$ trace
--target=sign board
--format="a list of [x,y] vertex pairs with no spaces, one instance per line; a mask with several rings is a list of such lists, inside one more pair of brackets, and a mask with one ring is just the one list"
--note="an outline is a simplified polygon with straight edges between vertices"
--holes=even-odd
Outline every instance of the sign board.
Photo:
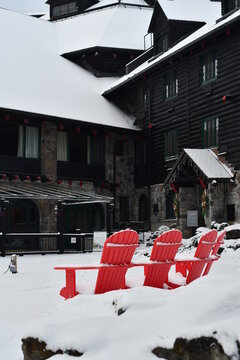
[[76,237],[71,237],[71,244],[76,244]]
[[103,247],[105,241],[107,237],[107,232],[105,231],[95,231],[94,234],[93,240],[94,244],[96,244]]
[[187,227],[198,227],[198,211],[196,210],[190,210],[192,211],[187,211]]

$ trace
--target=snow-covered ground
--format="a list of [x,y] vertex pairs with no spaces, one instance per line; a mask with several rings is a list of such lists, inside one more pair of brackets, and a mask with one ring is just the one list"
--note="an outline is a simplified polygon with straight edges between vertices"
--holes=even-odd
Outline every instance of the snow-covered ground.
[[[60,271],[54,271],[53,267],[60,263],[82,264],[97,263],[102,255],[98,252],[90,254],[31,256],[18,257],[18,273],[12,275],[9,271],[3,275],[9,264],[9,257],[0,258],[0,360],[23,360],[23,355],[21,349],[21,338],[28,335],[39,337],[46,342],[52,350],[61,349],[74,349],[84,353],[82,360],[104,360],[113,358],[117,360],[152,360],[156,358],[150,351],[157,346],[172,347],[175,339],[180,336],[190,338],[203,335],[216,337],[223,346],[226,354],[230,355],[237,359],[236,339],[240,339],[240,249],[235,251],[229,248],[223,252],[220,260],[214,264],[208,276],[199,279],[187,286],[172,290],[166,290],[139,286],[128,290],[115,291],[100,295],[82,294],[66,302],[59,295],[59,290],[64,284],[64,273]],[[78,280],[81,289],[93,288],[96,277],[96,271],[78,271]],[[129,269],[128,278],[129,283],[133,283],[142,277],[142,268]],[[143,249],[134,256],[136,261],[147,258],[143,255],[147,251]],[[57,360],[69,360],[74,359],[67,355],[57,355],[51,358]],[[121,316],[117,315],[118,309],[126,310]],[[234,240],[234,244],[240,244],[240,240]]]

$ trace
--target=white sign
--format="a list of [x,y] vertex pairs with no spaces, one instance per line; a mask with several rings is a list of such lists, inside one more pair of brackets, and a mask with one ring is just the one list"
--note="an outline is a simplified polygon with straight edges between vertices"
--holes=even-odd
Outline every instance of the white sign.
[[94,244],[95,244],[99,245],[103,247],[105,241],[107,237],[107,232],[105,231],[95,231],[94,234],[93,240]]
[[187,211],[187,227],[198,227],[198,212],[197,210],[193,210],[191,211]]
[[76,244],[76,237],[71,237],[71,242],[72,244]]

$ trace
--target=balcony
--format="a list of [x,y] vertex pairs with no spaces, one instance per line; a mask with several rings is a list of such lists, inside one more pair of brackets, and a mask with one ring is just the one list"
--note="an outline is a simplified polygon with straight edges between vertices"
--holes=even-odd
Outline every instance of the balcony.
[[41,175],[41,163],[40,159],[35,159],[16,157],[14,156],[0,155],[0,173],[12,174],[21,175]]

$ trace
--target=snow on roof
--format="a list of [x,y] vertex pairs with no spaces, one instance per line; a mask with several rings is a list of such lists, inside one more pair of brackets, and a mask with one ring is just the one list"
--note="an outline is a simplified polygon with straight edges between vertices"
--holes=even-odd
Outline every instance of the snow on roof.
[[176,20],[193,21],[207,22],[216,19],[221,16],[221,3],[217,2],[213,2],[210,0],[157,0],[168,19]]
[[0,107],[4,108],[63,118],[70,119],[128,129],[134,128],[132,120],[104,98],[100,94],[112,83],[112,78],[99,79],[80,67],[59,56],[57,46],[56,27],[54,23],[40,20],[32,17],[0,9],[0,43],[1,48],[0,67],[1,71],[0,94]]
[[[119,1],[117,0],[102,0],[85,10],[89,10],[101,7],[110,5],[115,3],[119,3]],[[147,6],[148,4],[143,0],[124,0],[120,2],[123,4],[127,4],[141,6]]]
[[192,160],[202,172],[206,175],[208,179],[229,179],[233,177],[233,173],[231,171],[226,165],[221,162],[213,151],[209,149],[184,149],[184,151]]
[[173,55],[186,48],[203,38],[212,33],[231,22],[237,20],[239,20],[240,16],[240,9],[231,15],[224,19],[216,23],[217,22],[210,23],[203,26],[167,51],[158,56],[154,59],[151,59],[145,62],[136,68],[128,74],[123,76],[119,79],[118,79],[116,83],[106,91],[106,93],[111,92],[115,89],[128,82],[128,80],[132,79],[150,69],[156,65],[169,58]]
[[152,7],[146,7],[142,8],[133,6],[126,6],[120,3],[117,5],[101,9],[87,13],[83,13],[76,16],[55,22],[58,36],[60,54],[62,54],[98,46],[103,47],[119,48],[140,50],[144,50],[144,37],[147,33],[149,24],[153,11]]

